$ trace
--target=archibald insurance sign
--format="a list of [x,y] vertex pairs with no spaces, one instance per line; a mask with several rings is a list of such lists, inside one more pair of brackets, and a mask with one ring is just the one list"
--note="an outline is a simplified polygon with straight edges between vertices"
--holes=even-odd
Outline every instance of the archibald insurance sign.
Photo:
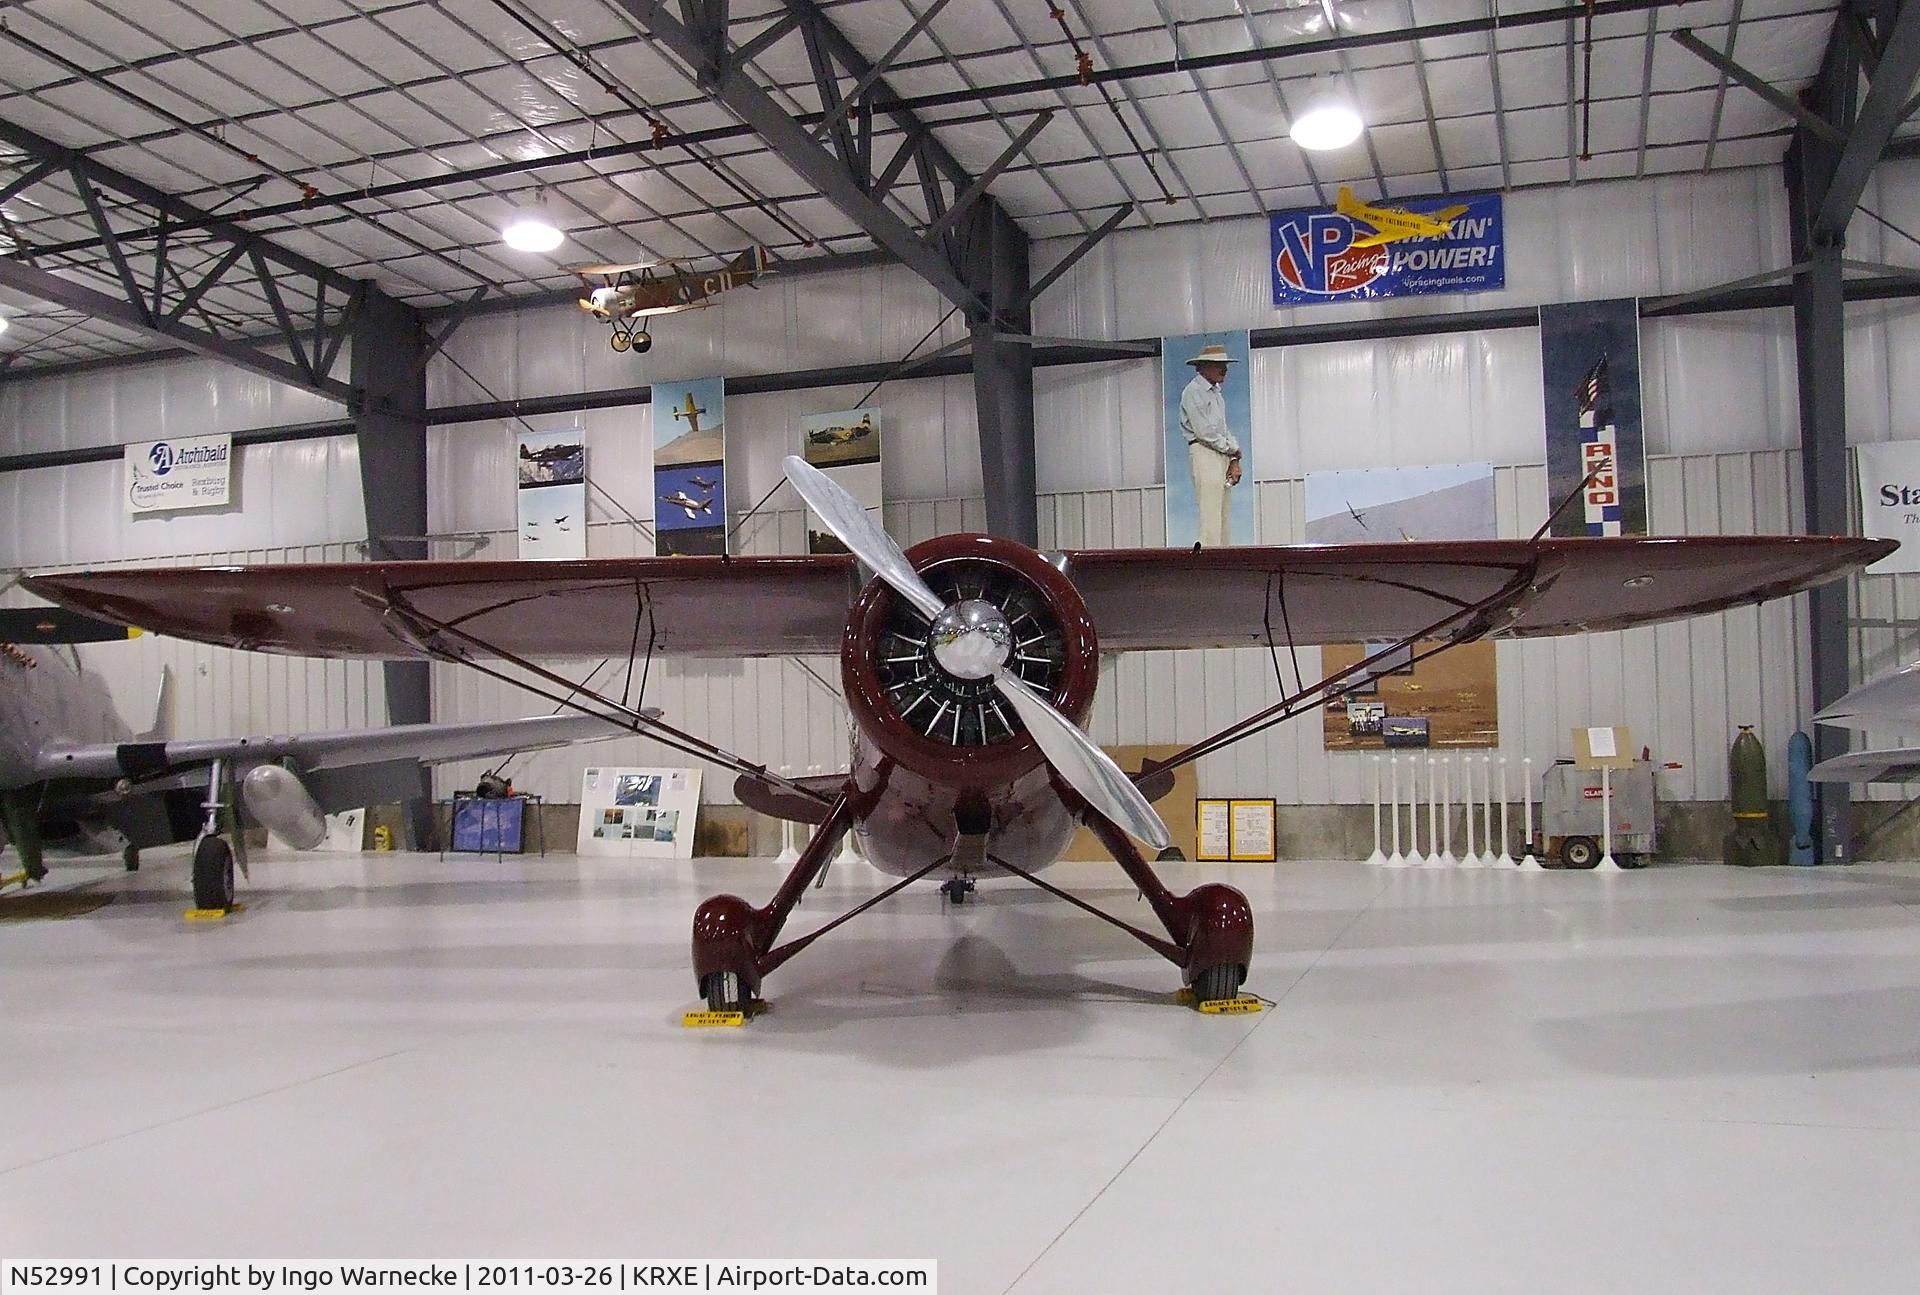
[[229,435],[210,435],[125,445],[124,450],[127,506],[130,514],[138,515],[226,505],[229,501],[232,443]]

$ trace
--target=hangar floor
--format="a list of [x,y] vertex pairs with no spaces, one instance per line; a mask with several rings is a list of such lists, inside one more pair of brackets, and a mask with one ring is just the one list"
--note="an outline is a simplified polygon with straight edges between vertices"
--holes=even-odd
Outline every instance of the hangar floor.
[[[712,890],[770,891],[768,865],[730,862],[662,869],[566,858],[504,863],[389,855],[257,861],[248,911],[223,925],[184,924],[180,859],[71,883],[114,901],[79,918],[0,924],[5,1040],[0,1059],[0,1231],[10,1255],[159,1259],[938,1259],[948,1293],[1188,1290],[1909,1290],[1920,1251],[1920,865],[1750,873],[1696,866],[1620,875],[1388,871],[1340,862],[1222,870],[1249,890],[1260,920],[1255,988],[1278,1005],[1256,1017],[1206,1018],[1171,1005],[1172,973],[1114,931],[1013,881],[984,884],[976,906],[947,911],[931,889],[911,892],[798,957],[770,983],[776,1010],[746,1030],[684,1031],[689,911]],[[1142,913],[1110,867],[1065,864],[1053,876],[1119,912]],[[880,884],[866,868],[836,870],[799,914],[815,922]]]

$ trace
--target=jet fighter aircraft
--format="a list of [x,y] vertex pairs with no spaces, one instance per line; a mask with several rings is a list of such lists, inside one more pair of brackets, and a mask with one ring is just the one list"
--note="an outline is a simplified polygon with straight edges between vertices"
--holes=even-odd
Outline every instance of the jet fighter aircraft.
[[1368,248],[1414,238],[1439,237],[1451,233],[1453,221],[1469,209],[1464,205],[1451,205],[1430,214],[1417,213],[1401,208],[1363,202],[1355,197],[1350,188],[1342,186],[1337,193],[1335,209],[1338,213],[1372,226],[1375,232],[1355,239],[1350,246],[1354,248]]
[[689,520],[694,520],[702,515],[710,513],[713,501],[711,497],[695,501],[683,491],[676,491],[671,494],[659,496],[661,502],[680,508],[685,512]]
[[[691,956],[697,988],[714,1010],[752,1010],[765,977],[828,930],[920,879],[962,883],[982,874],[1014,876],[1104,918],[1174,965],[1199,1005],[1236,999],[1253,958],[1252,910],[1238,889],[1213,881],[1177,895],[1155,874],[1149,856],[1170,849],[1170,835],[1150,802],[1172,790],[1172,770],[1280,722],[1345,699],[1382,660],[1423,657],[1472,640],[1621,630],[1797,593],[1886,556],[1891,542],[1827,537],[1552,538],[1345,545],[1068,551],[1050,556],[1005,538],[968,534],[940,536],[902,552],[856,498],[795,455],[783,463],[788,480],[849,554],[608,559],[567,562],[458,561],[89,572],[29,579],[36,594],[113,621],[253,650],[329,656],[423,657],[461,663],[734,770],[742,801],[815,830],[767,904],[719,894],[695,911]],[[852,727],[848,773],[798,781],[661,721],[531,659],[629,654],[643,620],[653,652],[703,658],[838,653]],[[1135,773],[1124,772],[1085,734],[1103,652],[1272,645],[1282,625],[1297,643],[1383,642],[1383,649]],[[1140,891],[1159,929],[1152,932],[1076,899],[1040,876],[1084,822]],[[902,880],[814,931],[780,940],[796,903],[850,829],[868,860]]]
[[754,245],[718,271],[694,272],[678,261],[575,265],[567,267],[590,283],[596,278],[602,282],[578,301],[580,308],[611,327],[609,345],[617,352],[647,353],[653,343],[645,321],[651,318],[707,306],[716,295],[743,285],[752,285],[769,270],[766,248]]
[[83,623],[57,609],[12,609],[0,613],[0,818],[28,882],[46,876],[42,839],[50,824],[115,829],[126,843],[121,856],[128,870],[137,868],[141,847],[199,838],[193,862],[193,893],[199,909],[233,907],[235,851],[222,834],[239,823],[239,810],[298,849],[315,847],[326,834],[322,813],[395,798],[392,790],[418,763],[431,764],[619,737],[624,731],[595,716],[572,714],[467,724],[415,724],[279,736],[168,740],[154,734],[136,737],[119,715],[100,676],[85,669],[72,644],[126,636],[125,628]]

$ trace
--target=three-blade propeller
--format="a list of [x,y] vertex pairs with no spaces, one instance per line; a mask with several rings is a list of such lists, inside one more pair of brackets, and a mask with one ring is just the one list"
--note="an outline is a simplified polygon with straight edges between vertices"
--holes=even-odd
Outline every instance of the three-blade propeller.
[[1172,844],[1167,827],[1135,784],[1085,733],[1013,673],[996,633],[1005,627],[982,622],[997,610],[964,603],[948,607],[918,574],[897,545],[860,502],[825,474],[796,455],[783,460],[785,477],[831,532],[865,565],[934,623],[932,646],[943,667],[957,662],[964,677],[991,677],[997,691],[1014,708],[1053,770],[1099,813],[1159,851]]

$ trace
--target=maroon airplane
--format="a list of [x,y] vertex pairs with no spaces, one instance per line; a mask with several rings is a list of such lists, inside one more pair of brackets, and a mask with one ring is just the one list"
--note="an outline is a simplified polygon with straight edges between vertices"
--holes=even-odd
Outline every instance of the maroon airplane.
[[[39,577],[26,583],[45,598],[125,624],[237,648],[321,656],[424,657],[456,661],[736,770],[743,802],[815,828],[806,847],[767,905],[720,894],[695,912],[692,955],[700,992],[714,1009],[751,1009],[767,974],[826,931],[919,879],[938,876],[957,900],[978,874],[1013,874],[1121,927],[1176,965],[1199,1004],[1236,998],[1253,956],[1252,910],[1238,889],[1209,881],[1180,896],[1163,885],[1135,840],[1166,856],[1170,836],[1150,803],[1172,788],[1172,769],[1362,686],[1370,664],[1488,637],[1528,637],[1627,628],[1791,595],[1863,566],[1890,551],[1886,541],[1819,537],[1553,538],[1356,545],[1072,551],[1050,556],[1006,539],[974,534],[937,537],[902,553],[851,495],[793,456],[786,477],[854,555],[681,558],[537,562],[397,562],[104,572]],[[838,652],[855,731],[847,774],[793,781],[533,662],[532,657],[637,656],[730,657]],[[1122,771],[1081,731],[1094,697],[1100,651],[1387,641],[1389,647],[1133,775]],[[1130,926],[1039,878],[1084,821],[1148,901],[1162,934]],[[820,928],[781,943],[789,913],[849,829],[875,865],[902,880]],[[855,558],[878,576],[862,585]]]

